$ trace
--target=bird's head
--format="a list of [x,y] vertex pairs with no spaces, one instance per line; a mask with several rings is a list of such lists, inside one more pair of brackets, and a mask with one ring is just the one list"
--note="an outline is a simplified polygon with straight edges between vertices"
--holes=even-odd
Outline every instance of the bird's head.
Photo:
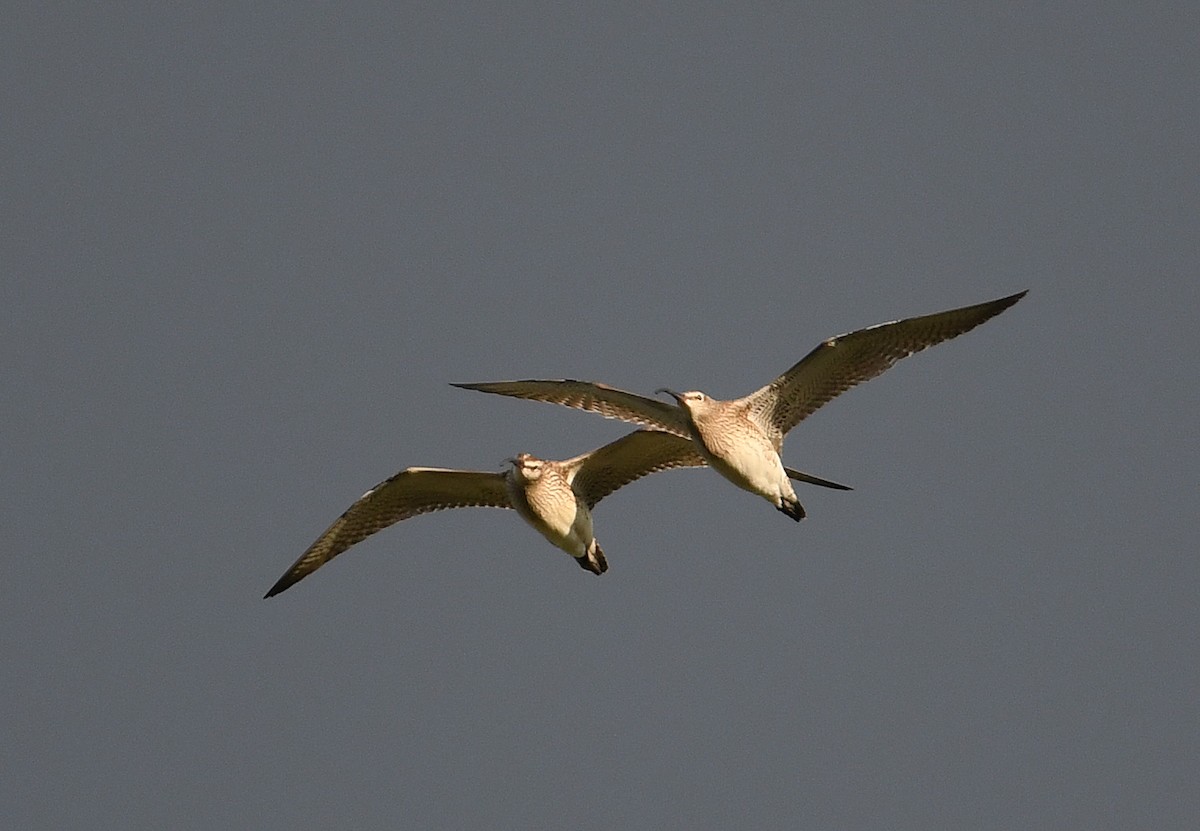
[[544,464],[542,460],[528,453],[522,453],[505,461],[512,465],[517,478],[524,481],[536,481],[542,474]]
[[656,394],[660,394],[665,393],[671,395],[681,407],[690,412],[694,412],[698,408],[702,409],[709,400],[708,396],[704,393],[699,391],[693,391],[679,392],[666,388],[661,388],[656,390]]

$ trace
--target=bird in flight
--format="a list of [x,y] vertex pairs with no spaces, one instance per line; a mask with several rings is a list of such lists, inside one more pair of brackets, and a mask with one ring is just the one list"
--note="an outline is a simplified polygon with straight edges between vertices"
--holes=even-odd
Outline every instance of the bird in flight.
[[607,560],[594,536],[591,510],[604,498],[621,487],[651,473],[674,468],[704,466],[706,462],[690,439],[661,431],[637,430],[600,448],[564,461],[543,460],[525,452],[507,461],[509,469],[498,472],[409,467],[375,486],[358,499],[305,551],[265,595],[265,599],[281,593],[361,540],[403,519],[438,510],[467,507],[512,508],[551,543],[570,554],[581,567],[598,575],[607,570]]
[[824,340],[795,365],[763,387],[743,397],[729,400],[715,399],[699,391],[656,390],[671,395],[676,404],[624,391],[600,383],[571,380],[530,380],[452,384],[460,388],[564,405],[691,439],[704,462],[739,487],[762,497],[797,522],[806,515],[788,478],[840,488],[844,487],[784,468],[780,455],[785,435],[803,419],[845,390],[882,374],[902,358],[965,333],[1014,305],[1028,292],[1023,291],[1001,299],[942,312],[879,324]]

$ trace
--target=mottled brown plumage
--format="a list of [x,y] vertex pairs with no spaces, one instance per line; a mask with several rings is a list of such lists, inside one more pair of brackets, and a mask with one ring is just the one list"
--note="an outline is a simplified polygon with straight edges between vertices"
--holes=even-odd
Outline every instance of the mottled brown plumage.
[[673,468],[705,466],[705,461],[690,440],[662,431],[638,430],[595,450],[563,461],[542,460],[526,453],[509,460],[511,468],[503,473],[416,467],[406,468],[368,491],[345,511],[297,560],[264,597],[279,594],[361,540],[401,520],[429,512],[462,507],[512,508],[553,544],[572,555],[582,567],[599,575],[607,569],[607,562],[593,534],[591,511],[601,500],[624,485],[649,474]]
[[534,380],[457,384],[461,388],[559,404],[692,438],[706,462],[736,485],[766,498],[778,509],[797,521],[805,515],[788,478],[831,487],[845,487],[783,466],[779,456],[785,435],[799,422],[843,391],[877,376],[908,355],[963,334],[1012,306],[1025,295],[1024,291],[992,302],[881,324],[825,340],[783,374],[751,394],[738,399],[720,401],[695,390],[681,393],[668,390],[679,406],[596,383],[571,380]]

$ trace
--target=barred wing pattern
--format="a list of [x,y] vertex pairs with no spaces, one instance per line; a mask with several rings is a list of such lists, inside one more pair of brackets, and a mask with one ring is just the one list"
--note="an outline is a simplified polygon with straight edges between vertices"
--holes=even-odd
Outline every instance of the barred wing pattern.
[[606,418],[623,420],[644,427],[686,437],[690,436],[683,412],[674,404],[625,391],[600,383],[567,379],[563,380],[526,380],[483,383],[453,383],[455,387],[542,402],[553,403],[600,414]]
[[269,598],[285,590],[361,540],[399,521],[421,514],[445,509],[463,507],[486,507],[511,508],[503,473],[409,467],[370,489],[344,512],[296,561],[264,597]]
[[623,486],[652,473],[679,467],[701,467],[707,464],[690,439],[659,431],[638,430],[596,450],[563,462],[570,469],[569,479],[575,492],[591,509],[602,499]]
[[[655,432],[664,432],[678,437],[690,439],[684,411],[676,405],[617,389],[601,383],[572,380],[524,380],[480,383],[453,383],[454,387],[542,402],[559,404],[648,427]],[[850,487],[797,470],[785,468],[786,474],[793,480],[840,490],[853,490]],[[692,451],[701,459],[700,464],[706,464],[698,452]],[[694,466],[688,462],[681,466]]]
[[877,325],[828,339],[774,381],[742,399],[748,405],[750,417],[780,446],[784,435],[804,418],[847,389],[878,376],[904,357],[969,331],[1012,306],[1028,292],[1023,291],[1004,298],[967,307]]

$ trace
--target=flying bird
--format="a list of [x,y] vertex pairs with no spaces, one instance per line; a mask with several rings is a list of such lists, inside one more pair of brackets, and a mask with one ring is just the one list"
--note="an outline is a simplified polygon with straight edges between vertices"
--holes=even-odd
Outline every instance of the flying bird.
[[645,475],[672,468],[705,466],[706,462],[691,440],[670,433],[640,429],[600,448],[564,461],[542,460],[526,452],[506,461],[511,466],[503,472],[494,472],[417,467],[407,468],[365,492],[311,545],[263,597],[268,598],[281,593],[358,542],[403,519],[438,510],[467,507],[512,508],[552,544],[570,554],[581,567],[598,575],[607,570],[607,560],[594,536],[591,509],[607,495]]
[[[1027,290],[990,302],[876,325],[827,339],[779,377],[747,396],[730,400],[715,399],[699,391],[679,392],[663,388],[655,392],[670,394],[676,404],[628,392],[599,383],[570,380],[532,380],[452,384],[461,388],[564,405],[692,439],[698,452],[708,465],[739,487],[766,499],[778,510],[797,521],[806,516],[788,477],[811,482],[816,478],[784,469],[780,455],[785,435],[804,418],[847,389],[882,374],[902,358],[973,329],[1018,302]],[[837,487],[823,479],[814,483]]]

